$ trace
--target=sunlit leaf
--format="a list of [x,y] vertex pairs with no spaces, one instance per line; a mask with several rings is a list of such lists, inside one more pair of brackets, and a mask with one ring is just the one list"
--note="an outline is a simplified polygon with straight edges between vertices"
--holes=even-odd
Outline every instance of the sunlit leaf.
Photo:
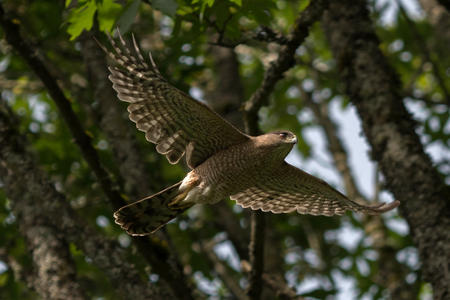
[[67,31],[70,35],[70,40],[74,40],[76,38],[85,30],[89,30],[93,27],[94,15],[97,10],[97,8],[95,0],[91,0],[83,4],[79,7],[71,11],[68,21],[69,25]]

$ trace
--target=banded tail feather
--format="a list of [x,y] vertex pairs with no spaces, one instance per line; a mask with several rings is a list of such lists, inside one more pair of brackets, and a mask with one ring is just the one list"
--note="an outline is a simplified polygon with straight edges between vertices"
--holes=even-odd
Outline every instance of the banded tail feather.
[[150,234],[154,232],[185,211],[193,205],[181,207],[168,205],[176,199],[185,196],[178,190],[182,182],[179,182],[155,194],[132,203],[121,208],[114,213],[115,223],[119,225],[131,235],[136,236],[142,236]]

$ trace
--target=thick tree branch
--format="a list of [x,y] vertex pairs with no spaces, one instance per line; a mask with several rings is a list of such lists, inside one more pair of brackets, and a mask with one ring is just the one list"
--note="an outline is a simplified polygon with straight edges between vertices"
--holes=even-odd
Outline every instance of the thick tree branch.
[[[215,71],[214,81],[206,86],[206,98],[213,109],[239,129],[244,129],[242,114],[239,110],[241,106],[244,96],[244,90],[240,78],[238,61],[233,49],[215,46],[211,46],[209,50],[214,62],[214,73]],[[241,260],[248,260],[248,250],[249,238],[246,230],[241,227],[237,217],[228,204],[223,201],[211,207],[211,213],[215,215],[213,222],[217,227],[226,232]]]
[[261,107],[268,104],[268,99],[276,84],[283,76],[284,72],[291,68],[295,63],[294,55],[296,50],[308,35],[310,26],[320,18],[322,14],[328,6],[328,0],[317,0],[311,2],[309,6],[302,12],[296,21],[293,29],[288,38],[289,42],[281,48],[277,60],[271,63],[270,67],[265,73],[263,81],[259,88],[253,93],[251,97],[244,105],[244,116],[247,134],[257,134],[257,113]]
[[214,240],[205,243],[201,243],[202,252],[204,252],[212,265],[214,270],[215,270],[226,286],[237,300],[248,300],[248,298],[244,291],[241,288],[236,280],[229,271],[226,265],[219,259],[215,253],[213,248],[215,244]]
[[239,70],[239,64],[235,53],[233,49],[225,48],[216,46],[212,46],[208,49],[214,60],[214,67],[215,73],[213,85],[207,86],[206,94],[206,98],[213,109],[239,129],[244,129],[242,114],[238,109],[241,107],[244,96],[244,88],[240,79]]
[[220,31],[216,41],[210,42],[211,45],[216,46],[233,49],[234,48],[241,44],[245,44],[249,45],[251,44],[255,44],[254,41],[269,43],[275,43],[281,45],[286,45],[289,41],[287,37],[280,33],[275,31],[267,26],[262,26],[256,30],[258,31],[252,32],[246,32],[242,33],[242,39],[238,40],[229,41],[225,39],[224,34],[220,35]]
[[260,299],[262,291],[262,274],[264,270],[264,249],[265,227],[265,219],[264,212],[260,211],[253,211],[251,217],[251,238],[249,246],[249,260],[251,267],[249,277],[249,287],[247,293],[250,299]]
[[441,5],[446,8],[446,9],[450,14],[450,1],[448,0],[438,0]]
[[108,79],[109,74],[104,53],[100,48],[94,39],[94,33],[91,31],[83,33],[79,39],[82,49],[82,54],[87,70],[89,82],[94,92],[95,99],[98,103],[98,114],[100,118],[99,124],[110,144],[115,158],[119,167],[120,174],[124,181],[125,185],[125,191],[135,199],[139,199],[149,195],[153,192],[149,187],[151,181],[145,168],[145,164],[142,163],[142,156],[138,148],[134,132],[134,126],[128,122],[123,117],[126,111],[120,105],[111,83]]
[[213,210],[216,217],[213,219],[213,223],[221,230],[225,231],[227,234],[241,260],[248,260],[248,246],[249,242],[248,231],[244,229],[240,226],[239,221],[236,214],[234,214],[232,210],[225,202],[221,202],[216,204]]
[[[107,172],[100,163],[98,155],[91,142],[91,138],[86,134],[79,120],[72,109],[70,102],[66,97],[56,81],[35,51],[21,37],[18,26],[9,20],[5,15],[2,7],[0,5],[0,22],[4,30],[7,41],[12,45],[27,62],[46,87],[50,95],[55,102],[64,120],[68,126],[74,138],[75,142],[79,147],[81,152],[98,179],[101,187],[115,209],[117,209],[126,204],[119,191],[117,186],[112,180]],[[166,248],[151,242],[150,239],[134,237],[133,240],[136,245],[144,256],[163,278],[169,278],[168,282],[174,282],[174,291],[180,299],[192,299],[192,295],[189,289],[183,289],[186,285],[179,284],[186,281],[179,272],[174,272],[167,268],[167,263],[164,263],[170,256]]]
[[[259,299],[262,291],[262,283],[261,279],[264,263],[264,215],[260,212],[252,212],[251,223],[251,232],[249,248],[247,254],[243,246],[243,239],[242,230],[238,223],[233,221],[234,216],[226,204],[217,204],[221,206],[217,213],[219,217],[215,221],[221,227],[225,228],[239,255],[242,260],[249,259],[252,266],[249,279],[250,284],[247,293],[250,299]],[[217,47],[212,49],[219,76],[218,82],[216,82],[217,89],[212,92],[208,93],[209,99],[215,99],[211,101],[212,106],[227,119],[237,126],[243,128],[242,124],[235,112],[243,95],[243,90],[240,84],[239,77],[238,67],[235,55],[230,49]],[[222,100],[219,103],[218,99]]]
[[300,296],[297,295],[295,290],[287,285],[283,279],[279,278],[276,276],[269,274],[265,273],[267,274],[263,274],[262,279],[263,277],[263,282],[274,291],[276,296],[277,296],[277,299],[286,300],[303,300],[304,298]]
[[18,25],[9,20],[5,14],[2,6],[0,4],[0,23],[3,28],[6,39],[10,45],[14,47],[44,84],[59,110],[74,138],[75,142],[80,149],[84,157],[96,175],[103,190],[115,207],[119,208],[125,202],[118,191],[116,186],[111,180],[106,170],[101,166],[98,155],[92,145],[90,136],[84,130],[79,120],[72,109],[69,99],[66,97],[56,81],[50,73],[48,69],[38,55],[38,52],[34,49],[22,38]]
[[[138,148],[136,138],[133,133],[134,127],[122,117],[119,101],[108,78],[109,73],[106,67],[105,55],[94,39],[93,31],[82,34],[80,40],[83,58],[87,67],[89,81],[94,90],[95,98],[99,102],[98,113],[100,120],[100,126],[110,144],[121,175],[125,183],[125,188],[131,198],[137,200],[152,193],[150,186],[151,182],[144,164],[142,162],[143,158]],[[142,254],[154,268],[154,272],[161,276],[180,299],[189,299],[193,297],[192,288],[185,277],[181,264],[177,258],[165,248],[147,238],[133,238]],[[163,239],[170,239],[163,230],[156,234]]]
[[[364,228],[366,232],[373,240],[373,244],[379,255],[379,268],[380,270],[375,278],[375,282],[388,289],[392,299],[406,300],[416,298],[418,293],[411,285],[405,282],[406,272],[405,267],[396,258],[397,251],[390,245],[387,235],[387,229],[384,224],[382,218],[378,216],[368,216],[363,218]],[[336,167],[343,179],[346,193],[349,198],[361,201],[367,203],[369,202],[362,194],[357,186],[356,182],[349,165],[349,160],[347,152],[338,135],[337,129],[338,125],[329,117],[328,104],[324,101],[318,103],[314,102],[310,93],[308,93],[300,86],[302,98],[307,107],[311,108],[319,125],[323,128],[327,141],[329,153],[331,153]]]
[[333,2],[324,18],[325,30],[349,97],[355,105],[362,121],[365,134],[372,148],[372,157],[377,160],[386,179],[387,185],[397,199],[401,201],[400,211],[405,217],[411,229],[412,237],[419,251],[425,280],[430,281],[433,287],[435,299],[447,299],[450,294],[450,274],[448,264],[450,260],[450,213],[449,201],[450,191],[426,154],[414,129],[416,125],[407,111],[400,96],[401,89],[399,79],[379,49],[379,41],[374,32],[364,1],[347,1]]
[[[256,135],[260,133],[257,120],[258,116],[258,112],[261,107],[267,104],[269,96],[277,82],[283,77],[283,73],[293,66],[295,63],[294,55],[296,50],[309,33],[309,28],[315,21],[319,19],[328,5],[328,1],[324,0],[318,0],[312,2],[300,15],[296,21],[293,29],[289,36],[289,42],[282,47],[277,60],[271,63],[270,67],[265,73],[263,81],[259,88],[253,94],[249,100],[244,105],[244,123],[247,134]],[[251,240],[249,250],[249,255],[251,267],[250,273],[248,294],[251,299],[260,299],[262,288],[262,274],[264,270],[264,241],[265,225],[264,213],[256,211],[252,212],[251,227]]]
[[[126,262],[125,255],[117,243],[106,239],[89,227],[76,215],[63,195],[57,192],[52,184],[44,173],[36,167],[31,154],[25,151],[25,138],[18,133],[16,128],[17,122],[5,105],[0,102],[0,162],[0,177],[5,186],[6,195],[12,200],[12,209],[33,251],[34,263],[43,265],[39,270],[38,277],[55,276],[54,272],[63,272],[67,278],[73,278],[69,265],[64,262],[54,266],[49,261],[57,264],[57,259],[62,255],[68,256],[67,243],[73,243],[102,270],[111,281],[118,294],[125,298],[140,299],[156,299],[160,298],[153,286],[145,286],[139,274],[132,265]],[[48,281],[52,281],[52,277],[48,277]],[[27,182],[24,190],[24,182]],[[52,295],[56,291],[51,291]]]
[[[8,251],[4,248],[0,248],[0,259],[6,262],[14,272],[16,279],[25,282],[30,289],[38,293],[42,298],[49,299],[66,299],[70,298],[77,299],[88,299],[83,289],[77,281],[76,274],[76,267],[70,256],[66,242],[60,237],[58,237],[52,225],[42,222],[38,225],[19,222],[19,230],[25,238],[26,246],[31,255],[33,262],[33,267],[29,266],[25,269],[13,256],[8,254]],[[2,142],[3,133],[5,129],[4,123],[0,120],[0,145]],[[0,167],[0,179],[2,172],[2,167]],[[1,105],[0,110],[5,109]]]

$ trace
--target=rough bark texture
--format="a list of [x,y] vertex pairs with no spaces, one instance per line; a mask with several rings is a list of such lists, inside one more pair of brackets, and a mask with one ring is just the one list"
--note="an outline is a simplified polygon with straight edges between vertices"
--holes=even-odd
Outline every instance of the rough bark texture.
[[[119,168],[120,176],[125,184],[125,191],[133,201],[152,194],[150,186],[156,187],[155,183],[150,178],[143,162],[143,158],[138,147],[135,132],[135,126],[122,116],[128,114],[125,108],[120,106],[120,102],[117,97],[108,78],[109,74],[104,53],[94,39],[93,32],[83,33],[81,38],[82,54],[86,65],[91,86],[93,88],[98,107],[97,114],[100,119],[99,124],[109,143],[115,159]],[[143,256],[168,285],[179,299],[192,299],[193,289],[183,273],[182,267],[177,257],[152,239],[135,237],[133,240]],[[163,231],[159,231],[155,237],[165,240],[171,238]]]
[[[364,229],[367,235],[371,237],[373,244],[373,248],[378,252],[379,258],[378,263],[379,267],[379,271],[373,279],[376,283],[389,290],[391,299],[408,300],[417,298],[418,293],[418,289],[405,281],[408,270],[395,258],[398,250],[390,246],[387,234],[387,229],[381,216],[363,216]],[[307,93],[300,87],[302,94],[302,99],[308,107],[312,110],[319,125],[323,128],[327,141],[329,151],[332,155],[335,166],[343,179],[346,195],[351,199],[355,199],[363,202],[368,203],[360,191],[350,168],[348,156],[347,152],[338,135],[338,125],[329,117],[328,104],[325,102],[317,103],[313,101],[311,95]]]
[[[97,152],[92,145],[91,139],[85,131],[78,117],[73,110],[70,102],[63,92],[55,78],[53,77],[43,59],[37,55],[38,51],[37,46],[32,46],[21,36],[18,24],[10,20],[0,5],[0,22],[4,30],[6,39],[20,54],[44,84],[58,108],[60,113],[74,138],[75,143],[78,145],[83,156],[95,174],[102,189],[112,205],[116,209],[126,204],[115,182],[101,163]],[[143,255],[162,277],[171,283],[172,290],[182,299],[192,299],[192,290],[185,284],[186,280],[181,272],[176,260],[169,254],[166,248],[145,238],[133,238],[133,241]],[[89,257],[87,251],[94,251],[94,255],[99,255],[100,260],[105,253],[104,250],[111,251],[119,245],[105,241],[104,248],[100,247],[96,249],[88,247],[85,252]],[[83,239],[83,236],[89,236],[89,233],[80,233],[76,238]],[[83,245],[91,246],[88,239]],[[112,273],[112,278],[116,278],[118,274]],[[102,261],[99,261],[100,265],[107,267]],[[113,263],[120,263],[119,259]],[[136,274],[130,273],[131,277]],[[69,232],[64,232],[67,236]],[[134,286],[133,282],[130,286]]]
[[134,124],[123,118],[127,113],[126,109],[119,106],[120,102],[112,88],[112,84],[108,79],[109,73],[106,67],[106,62],[105,55],[94,39],[94,35],[90,32],[83,34],[80,39],[83,58],[87,67],[89,81],[94,90],[94,98],[98,105],[98,115],[100,119],[99,124],[109,143],[119,167],[120,174],[124,181],[125,185],[125,191],[134,198],[138,199],[147,196],[152,193],[149,187],[151,181],[145,168],[145,164],[142,163],[143,158],[137,146]]
[[214,59],[215,79],[212,87],[207,94],[208,102],[213,109],[221,114],[221,115],[238,128],[242,130],[244,128],[242,116],[240,109],[244,96],[244,90],[239,75],[239,65],[234,50],[227,48],[214,46],[210,48],[212,56]]
[[[56,230],[47,224],[38,225],[34,224],[20,224],[20,228],[22,233],[26,238],[28,249],[32,255],[32,257],[35,267],[35,274],[33,282],[34,289],[45,299],[88,299],[79,283],[76,279],[76,268],[70,256],[66,242],[59,237]],[[15,211],[19,213],[23,207],[15,206]],[[32,221],[28,218],[20,218],[25,221]]]
[[133,266],[127,263],[123,252],[117,243],[106,239],[92,229],[85,225],[70,207],[64,196],[56,191],[53,185],[44,173],[36,167],[31,154],[25,150],[24,139],[15,128],[17,121],[8,111],[4,103],[0,105],[0,169],[0,177],[5,186],[6,195],[11,199],[13,211],[27,240],[38,271],[37,283],[43,283],[48,285],[36,288],[46,298],[54,299],[53,294],[61,282],[67,285],[63,294],[72,293],[82,300],[84,295],[76,291],[77,284],[59,281],[58,275],[63,279],[74,279],[70,264],[66,264],[68,257],[67,243],[73,242],[106,274],[113,284],[118,294],[125,298],[140,299],[160,299],[153,286],[146,286]]
[[[241,113],[239,111],[244,95],[239,73],[237,59],[236,55],[232,49],[215,46],[211,46],[210,51],[214,62],[215,80],[207,88],[206,97],[210,106],[223,117],[237,127],[243,130],[243,122]],[[216,217],[212,220],[216,226],[227,233],[230,240],[233,244],[240,258],[244,260],[248,260],[248,251],[247,247],[249,240],[247,233],[240,225],[235,215],[227,204],[222,201],[211,207],[211,211]]]
[[363,124],[363,129],[372,149],[372,157],[378,162],[386,180],[388,189],[393,193],[396,199],[401,201],[400,211],[406,219],[410,227],[412,237],[419,251],[424,279],[433,285],[435,299],[447,299],[450,295],[450,274],[449,270],[450,256],[450,225],[449,188],[445,186],[443,180],[424,151],[419,139],[414,130],[416,125],[402,102],[399,79],[379,49],[379,41],[373,30],[367,9],[364,1],[347,1],[333,2],[323,20],[326,33],[339,68],[347,93],[357,109]]

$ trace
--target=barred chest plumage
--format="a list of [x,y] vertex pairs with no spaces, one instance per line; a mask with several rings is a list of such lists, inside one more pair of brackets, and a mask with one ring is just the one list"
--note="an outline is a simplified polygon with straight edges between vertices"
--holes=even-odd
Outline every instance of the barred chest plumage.
[[[255,176],[261,176],[270,175],[276,165],[275,161],[283,162],[285,156],[281,150],[277,147],[266,147],[254,139],[245,143],[233,146],[217,153],[209,158],[195,169],[188,173],[180,187],[180,191],[188,191],[184,202],[197,203],[216,203],[251,186],[254,182]],[[289,149],[286,154],[291,150]]]

